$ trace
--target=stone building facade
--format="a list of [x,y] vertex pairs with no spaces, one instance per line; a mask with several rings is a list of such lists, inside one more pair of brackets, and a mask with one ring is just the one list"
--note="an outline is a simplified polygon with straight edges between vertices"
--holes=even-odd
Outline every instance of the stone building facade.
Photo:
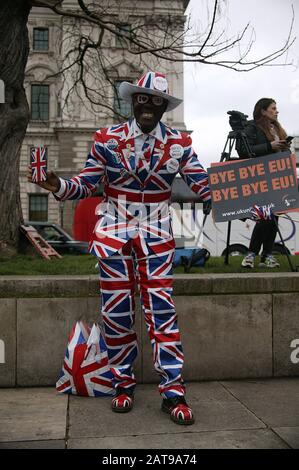
[[[45,8],[33,8],[28,22],[30,46],[30,52],[26,72],[25,88],[30,109],[31,117],[21,151],[20,172],[21,198],[24,220],[47,220],[62,225],[67,232],[72,233],[73,217],[77,201],[57,202],[52,195],[37,186],[26,181],[26,169],[30,159],[30,148],[37,146],[47,146],[48,168],[53,170],[60,176],[67,177],[77,174],[84,164],[96,129],[110,125],[120,120],[101,108],[95,108],[80,93],[72,95],[72,98],[65,107],[65,98],[74,78],[71,74],[66,74],[63,81],[58,72],[64,63],[67,50],[76,39],[74,31],[74,20],[60,16]],[[102,45],[103,55],[112,70],[117,71],[115,78],[115,87],[122,80],[134,81],[145,71],[149,69],[165,72],[169,80],[171,93],[175,96],[183,97],[183,66],[181,62],[174,63],[166,61],[157,63],[152,59],[146,64],[141,64],[138,54],[134,62],[115,35],[106,34]],[[139,0],[133,15],[128,15],[125,2],[121,2],[122,8],[113,10],[112,2],[107,3],[113,18],[119,23],[121,30],[129,30],[139,20],[147,17],[151,19],[151,24],[156,21],[162,24],[168,20],[170,15],[175,15],[179,24],[183,25],[185,11],[189,2],[185,0]],[[182,130],[185,129],[183,109],[182,105],[164,116],[164,123]],[[112,107],[126,105],[115,100],[115,90],[112,86],[107,92],[108,101]],[[66,9],[75,8],[76,0],[64,0],[63,4]],[[86,25],[84,33],[92,37],[96,32]]]

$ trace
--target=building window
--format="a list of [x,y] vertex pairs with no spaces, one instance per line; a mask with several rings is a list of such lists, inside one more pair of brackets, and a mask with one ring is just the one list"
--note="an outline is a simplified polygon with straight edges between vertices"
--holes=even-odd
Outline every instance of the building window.
[[[132,28],[131,24],[120,24],[118,25],[117,26],[117,30],[124,36],[128,38],[130,38],[132,35]],[[116,34],[115,39],[115,46],[118,47],[122,47],[125,45],[124,42],[123,37],[117,36]]]
[[[129,118],[132,114],[132,104],[120,98],[118,92],[120,84],[125,80],[119,80],[118,80],[114,82],[115,86],[114,103],[114,109],[116,113],[126,118]],[[127,81],[131,83],[132,83],[132,80],[126,80]]]
[[34,120],[45,120],[45,121],[49,120],[49,85],[31,85],[31,119]]
[[36,221],[40,222],[47,221],[48,219],[48,195],[34,194],[29,194],[29,221]]
[[33,28],[33,50],[46,51],[49,49],[49,29],[47,28]]

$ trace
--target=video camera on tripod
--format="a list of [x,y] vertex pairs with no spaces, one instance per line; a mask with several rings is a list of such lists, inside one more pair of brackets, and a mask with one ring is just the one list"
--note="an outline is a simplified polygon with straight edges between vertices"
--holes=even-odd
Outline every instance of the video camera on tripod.
[[[247,136],[245,132],[245,129],[248,124],[248,115],[236,110],[226,112],[230,116],[229,123],[232,129],[229,133],[225,144],[224,149],[221,155],[221,161],[231,160],[231,153],[234,146],[235,145],[236,150],[240,159],[251,158],[255,156],[250,147]],[[228,153],[226,150],[229,144]]]
[[244,130],[248,123],[248,119],[247,121],[248,116],[241,112],[240,111],[232,110],[233,111],[228,111],[227,114],[230,115],[229,122],[230,125],[234,132],[235,131],[240,131]]

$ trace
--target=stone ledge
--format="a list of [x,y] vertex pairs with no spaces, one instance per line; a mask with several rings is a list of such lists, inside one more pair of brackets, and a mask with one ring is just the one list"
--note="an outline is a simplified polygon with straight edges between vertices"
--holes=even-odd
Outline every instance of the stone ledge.
[[217,274],[211,275],[212,283],[212,294],[255,293],[264,293],[299,292],[299,273],[276,273],[272,272],[270,273],[250,273],[242,274],[238,273],[234,274],[229,273],[225,275],[221,274]]
[[[299,273],[250,273],[242,274],[239,273],[235,274],[211,274],[207,275],[193,274],[178,274],[174,276],[174,295],[179,296],[217,294],[215,295],[228,294],[276,293],[299,292]],[[0,298],[34,298],[38,297],[43,298],[93,297],[99,294],[99,285],[98,276],[94,275],[70,276],[44,276],[0,276]]]
[[[246,276],[230,275],[179,275],[175,277],[174,301],[177,310],[186,360],[184,370],[186,380],[210,380],[299,375],[299,363],[292,358],[296,352],[292,346],[293,339],[299,338],[299,319],[297,310],[299,291],[295,291],[298,280],[298,274],[278,274],[270,273],[265,275],[250,273]],[[69,333],[73,324],[81,319],[90,323],[99,319],[100,301],[98,294],[98,281],[96,276],[77,276],[72,278],[63,276],[50,276],[42,278],[33,277],[0,278],[1,295],[0,306],[0,338],[5,346],[5,363],[0,363],[0,387],[15,386],[42,386],[55,384],[61,367]],[[138,381],[145,382],[157,381],[157,374],[153,373],[152,354],[143,316],[140,311],[140,301],[136,305],[136,330],[138,334],[140,351],[135,370]]]
[[0,298],[6,298],[10,297],[19,298],[58,298],[87,297],[97,295],[98,291],[96,289],[96,276],[92,276],[94,277],[91,284],[91,276],[60,276],[56,275],[50,276],[43,275],[41,276],[0,276]]

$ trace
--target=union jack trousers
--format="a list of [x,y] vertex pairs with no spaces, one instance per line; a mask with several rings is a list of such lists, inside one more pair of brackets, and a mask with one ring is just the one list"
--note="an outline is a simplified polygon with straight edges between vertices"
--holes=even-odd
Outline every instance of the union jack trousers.
[[191,136],[165,126],[162,122],[157,125],[155,143],[150,155],[140,161],[134,153],[134,127],[131,121],[97,131],[94,143],[83,170],[76,176],[70,179],[60,179],[61,185],[60,190],[53,195],[59,200],[74,199],[90,197],[97,189],[100,182],[104,181],[104,200],[96,211],[99,217],[90,245],[90,250],[99,260],[102,310],[109,361],[114,380],[114,387],[134,388],[136,382],[133,371],[133,363],[137,354],[137,340],[134,328],[134,299],[135,285],[139,284],[142,307],[153,351],[154,365],[161,378],[159,390],[163,397],[167,398],[185,394],[185,389],[181,375],[184,357],[177,322],[177,317],[172,298],[172,264],[175,246],[172,230],[169,209],[172,182],[178,172],[188,185],[204,201],[211,199],[207,175],[192,147]]
[[141,304],[153,352],[154,367],[161,377],[159,388],[161,395],[166,398],[178,395],[184,395],[185,389],[181,377],[181,373],[184,357],[177,322],[177,316],[172,298],[172,266],[174,251],[165,246],[165,251],[158,256],[144,258],[139,236],[129,242],[119,256],[116,255],[100,260],[100,283],[102,299],[102,313],[104,324],[106,342],[110,366],[115,380],[115,387],[134,388],[136,382],[132,366],[138,351],[138,346],[136,334],[134,330],[135,314],[135,286],[139,284]]

